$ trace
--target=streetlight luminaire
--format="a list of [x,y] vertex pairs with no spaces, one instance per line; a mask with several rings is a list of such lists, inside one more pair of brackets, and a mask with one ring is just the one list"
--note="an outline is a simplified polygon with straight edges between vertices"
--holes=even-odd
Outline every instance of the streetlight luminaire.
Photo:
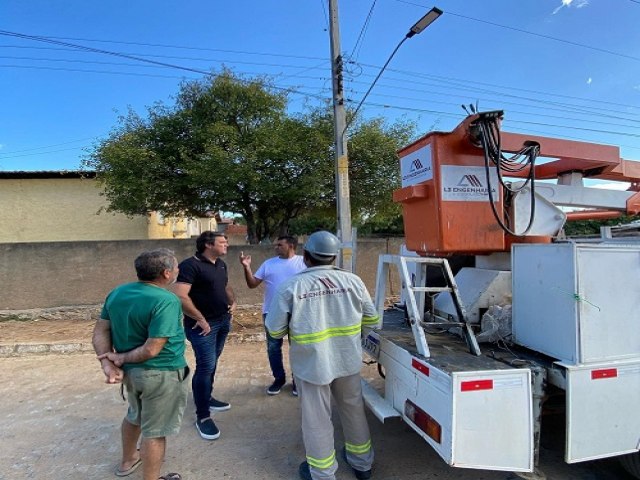
[[417,34],[421,33],[425,29],[439,17],[442,13],[444,12],[436,7],[433,7],[430,11],[421,18],[418,22],[413,25],[408,33],[407,32],[406,38],[410,38]]
[[414,24],[404,38],[400,41],[391,54],[373,81],[371,85],[351,115],[351,120],[347,122],[342,132],[342,136],[344,136],[348,128],[355,119],[358,112],[380,77],[399,49],[406,40],[420,33],[435,21],[444,12],[436,7],[434,7],[421,18],[418,22]]

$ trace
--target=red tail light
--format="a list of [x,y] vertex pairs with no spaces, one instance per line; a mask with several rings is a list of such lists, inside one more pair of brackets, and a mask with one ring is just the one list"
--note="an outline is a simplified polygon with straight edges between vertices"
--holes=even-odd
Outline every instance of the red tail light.
[[441,437],[442,429],[439,423],[419,407],[409,400],[406,400],[405,405],[404,412],[407,418],[431,438],[438,443],[441,443]]

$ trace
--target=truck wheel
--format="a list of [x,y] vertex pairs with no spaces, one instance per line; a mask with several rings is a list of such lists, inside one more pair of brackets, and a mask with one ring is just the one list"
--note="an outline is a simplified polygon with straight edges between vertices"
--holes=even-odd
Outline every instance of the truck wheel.
[[630,454],[619,457],[620,462],[625,470],[635,477],[635,478],[640,480],[640,452]]

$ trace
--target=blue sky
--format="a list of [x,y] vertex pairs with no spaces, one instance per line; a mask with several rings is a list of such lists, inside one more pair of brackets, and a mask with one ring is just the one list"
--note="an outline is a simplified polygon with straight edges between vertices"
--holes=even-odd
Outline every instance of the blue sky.
[[[294,88],[289,109],[295,113],[331,95],[327,0],[149,1],[145,0],[97,2],[82,0],[1,0],[0,5],[0,85],[2,108],[0,119],[0,170],[53,170],[78,168],[83,155],[96,139],[106,136],[129,107],[141,114],[156,101],[170,102],[182,79],[201,78],[199,74],[17,37],[12,34],[47,37],[56,41],[140,57],[202,71],[219,71],[223,65],[244,76],[269,75],[277,86]],[[365,103],[363,116],[385,116],[390,122],[403,117],[417,121],[421,132],[453,129],[465,116],[460,104],[479,103],[481,110],[504,109],[506,131],[619,145],[623,159],[640,159],[640,0],[439,0],[436,4],[420,0],[342,0],[339,6],[342,50],[348,58],[345,80],[346,96],[353,106],[359,102],[383,63],[414,22],[435,5],[446,13],[422,33],[404,43]]]

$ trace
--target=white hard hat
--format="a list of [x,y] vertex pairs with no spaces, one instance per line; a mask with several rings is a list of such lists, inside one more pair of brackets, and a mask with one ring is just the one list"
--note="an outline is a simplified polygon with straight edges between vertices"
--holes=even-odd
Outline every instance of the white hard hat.
[[310,235],[304,245],[304,250],[308,252],[312,257],[318,260],[327,260],[328,258],[337,256],[340,248],[340,240],[333,234],[327,231],[319,231]]

